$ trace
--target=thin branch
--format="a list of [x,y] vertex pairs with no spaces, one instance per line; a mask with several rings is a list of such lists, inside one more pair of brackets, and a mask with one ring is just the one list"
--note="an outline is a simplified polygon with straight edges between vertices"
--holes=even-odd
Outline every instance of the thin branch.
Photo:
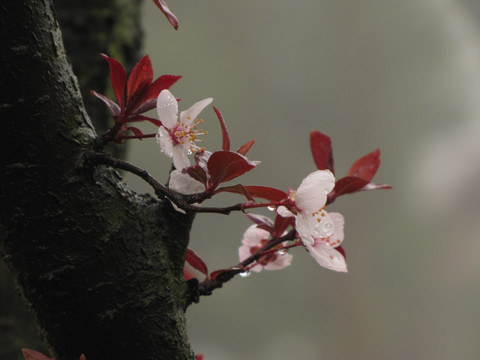
[[249,265],[250,265],[257,261],[264,256],[266,252],[283,242],[294,240],[297,238],[295,229],[293,229],[282,237],[273,238],[255,253],[235,266],[232,267],[222,272],[213,279],[206,280],[194,286],[193,281],[190,285],[191,296],[189,305],[193,302],[198,302],[200,296],[204,296],[211,295],[214,290],[222,287],[224,283],[229,281],[238,274],[247,270]]

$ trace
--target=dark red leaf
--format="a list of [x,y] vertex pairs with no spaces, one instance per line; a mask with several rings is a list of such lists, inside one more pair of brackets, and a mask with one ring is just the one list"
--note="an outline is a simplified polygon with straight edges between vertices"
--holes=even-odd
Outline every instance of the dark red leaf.
[[80,360],[86,360],[86,358],[84,354],[82,354],[79,359]]
[[143,92],[145,88],[151,84],[153,79],[153,71],[152,67],[151,62],[148,55],[144,55],[138,62],[134,67],[128,78],[127,91],[127,95],[129,99],[136,93]]
[[259,198],[268,200],[274,202],[280,201],[286,199],[289,195],[283,191],[274,188],[263,186],[244,186],[244,188],[248,191],[251,196]]
[[358,159],[352,166],[348,172],[346,176],[352,176],[361,178],[370,182],[374,176],[380,164],[380,151],[381,150],[377,149],[372,152]]
[[91,90],[90,94],[96,97],[101,100],[105,103],[107,107],[114,117],[118,117],[121,113],[121,110],[118,104],[114,102],[110,99],[103,95],[98,93],[93,90]]
[[152,99],[155,99],[154,105],[149,109],[143,111],[149,110],[154,107],[155,107],[156,103],[156,99],[162,90],[168,89],[179,80],[183,76],[171,75],[163,75],[158,78],[149,86],[148,91],[145,92],[141,99],[139,99],[139,103],[144,103]]
[[269,218],[263,215],[248,213],[246,213],[246,216],[255,223],[259,225],[263,225],[271,229],[272,229],[274,224],[272,220]]
[[340,244],[339,247],[338,245],[335,249],[341,253],[346,260],[346,253],[344,249]]
[[178,20],[175,15],[171,12],[166,3],[162,0],[152,0],[167,18],[171,25],[177,30],[178,28]]
[[246,155],[253,145],[254,145],[255,141],[254,139],[252,140],[251,140],[245,144],[239,147],[236,152],[242,155]]
[[55,360],[51,358],[44,355],[39,352],[32,350],[27,349],[23,349],[21,350],[25,359],[26,360]]
[[189,264],[194,268],[202,273],[206,276],[208,276],[208,270],[207,266],[203,260],[192,250],[191,249],[187,249],[186,257],[185,261]]
[[208,179],[207,175],[202,167],[198,165],[193,165],[187,168],[186,167],[186,172],[194,179],[200,182],[206,186],[207,184]]
[[358,177],[347,176],[338,180],[335,185],[334,190],[335,197],[345,194],[361,191],[363,187],[370,182],[366,180]]
[[135,136],[143,136],[142,130],[141,132],[138,128],[134,127],[127,127],[124,129],[129,130],[133,132]]
[[328,136],[318,131],[313,131],[310,135],[310,142],[311,150],[314,161],[316,165],[319,170],[323,170],[327,169],[334,173],[333,153],[332,149],[331,140]]
[[214,193],[215,194],[222,192],[227,192],[239,194],[244,196],[249,200],[253,201],[253,198],[243,185],[239,184],[236,185],[223,187],[217,189]]
[[212,154],[207,162],[207,166],[210,177],[210,185],[214,188],[219,184],[233,179],[247,172],[256,166],[259,163],[251,161],[245,157],[237,153],[229,151],[217,151]]
[[213,108],[216,114],[220,124],[222,133],[222,150],[226,151],[230,150],[230,140],[226,125],[220,112],[214,105]]
[[295,226],[295,218],[293,217],[283,217],[277,214],[275,221],[274,228],[276,237],[277,236],[281,236],[288,227],[289,226]]
[[117,98],[118,103],[121,109],[123,109],[125,105],[126,97],[126,72],[123,66],[116,60],[110,57],[105,54],[100,55],[108,62],[110,70],[110,76],[113,89],[115,94]]

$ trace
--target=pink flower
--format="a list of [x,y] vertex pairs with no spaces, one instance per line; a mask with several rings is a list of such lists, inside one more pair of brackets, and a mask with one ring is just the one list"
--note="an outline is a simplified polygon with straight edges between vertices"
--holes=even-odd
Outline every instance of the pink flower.
[[335,179],[332,173],[328,170],[317,170],[306,177],[301,183],[297,190],[290,190],[288,196],[289,197],[284,206],[280,206],[277,210],[278,214],[284,217],[295,216],[295,226],[299,237],[310,253],[320,265],[332,270],[346,272],[346,267],[345,260],[342,254],[335,249],[343,239],[343,215],[336,213],[329,214],[325,209],[328,194],[332,191],[335,185]]
[[340,245],[344,238],[344,234],[343,230],[344,226],[344,217],[339,213],[331,212],[329,215],[334,225],[334,230],[331,236],[324,238],[316,238],[313,244],[304,244],[308,251],[317,262],[321,266],[334,271],[343,272],[347,272],[347,266],[343,254],[335,248],[336,248]]
[[[239,258],[241,262],[257,252],[262,247],[270,240],[270,233],[254,224],[249,227],[244,233],[242,241],[242,245],[239,249]],[[286,253],[282,255],[275,251],[273,251],[259,258],[256,265],[249,269],[256,272],[260,272],[263,268],[267,270],[280,270],[290,265],[292,260],[292,256]]]
[[199,135],[206,134],[196,126],[204,120],[198,120],[197,117],[203,109],[211,103],[214,99],[210,98],[202,100],[192,105],[189,109],[182,111],[178,118],[178,103],[174,96],[167,90],[163,90],[159,95],[157,99],[157,110],[159,119],[162,123],[158,130],[156,138],[162,152],[172,158],[175,168],[179,170],[189,166],[190,162],[187,155],[195,151],[201,149],[195,143]]

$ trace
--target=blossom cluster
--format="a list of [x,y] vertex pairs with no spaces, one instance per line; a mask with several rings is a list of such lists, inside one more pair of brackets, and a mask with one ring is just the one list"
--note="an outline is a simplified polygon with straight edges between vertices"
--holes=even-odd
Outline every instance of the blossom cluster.
[[[153,81],[153,74],[148,56],[141,59],[127,79],[124,68],[115,60],[102,54],[109,64],[112,83],[118,104],[92,90],[92,94],[102,100],[112,112],[115,124],[104,136],[105,139],[120,142],[126,139],[155,137],[161,152],[172,160],[175,169],[171,170],[168,188],[177,195],[165,194],[178,212],[203,211],[201,203],[219,193],[228,192],[243,195],[247,199],[237,210],[243,211],[254,223],[245,231],[239,251],[239,264],[231,268],[209,273],[206,265],[200,257],[189,249],[186,255],[185,278],[202,277],[195,273],[203,274],[206,280],[213,280],[221,274],[232,269],[247,273],[251,271],[278,270],[290,265],[293,259],[289,249],[302,246],[322,267],[339,272],[347,272],[346,254],[342,245],[344,238],[344,217],[338,212],[327,212],[326,207],[339,196],[360,191],[391,188],[387,185],[370,183],[380,164],[380,153],[378,149],[358,159],[343,178],[336,180],[335,176],[331,138],[317,130],[310,134],[310,148],[317,169],[306,175],[296,190],[292,188],[286,191],[266,186],[237,184],[233,185],[223,185],[256,167],[261,162],[248,159],[246,154],[254,144],[253,139],[232,152],[227,128],[219,109],[213,107],[222,131],[222,149],[213,152],[200,145],[208,132],[201,129],[205,121],[198,116],[214,99],[207,98],[197,102],[179,114],[178,106],[179,102],[169,89],[180,77],[167,74]],[[156,133],[145,135],[130,122],[147,121],[156,126]],[[273,220],[265,216],[251,213],[250,209],[268,207],[276,216]],[[141,114],[156,107],[158,120]],[[215,209],[225,214],[230,209]],[[178,197],[183,198],[184,202],[178,201]],[[129,131],[134,135],[126,135]]]

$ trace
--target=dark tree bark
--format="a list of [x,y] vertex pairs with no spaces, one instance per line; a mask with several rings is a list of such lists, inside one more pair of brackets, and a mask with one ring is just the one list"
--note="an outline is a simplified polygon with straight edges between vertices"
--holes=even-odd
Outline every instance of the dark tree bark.
[[51,0],[9,1],[0,4],[0,32],[2,36],[0,99],[0,111],[4,136],[0,175],[1,216],[0,231],[0,250],[21,292],[33,311],[37,322],[52,353],[57,360],[76,359],[84,352],[88,360],[105,359],[192,359],[193,355],[186,338],[184,311],[187,304],[188,290],[183,278],[183,264],[192,217],[175,212],[168,201],[135,194],[122,184],[116,172],[106,167],[93,168],[84,162],[85,151],[95,148],[95,133],[84,109],[76,79],[67,60]]

